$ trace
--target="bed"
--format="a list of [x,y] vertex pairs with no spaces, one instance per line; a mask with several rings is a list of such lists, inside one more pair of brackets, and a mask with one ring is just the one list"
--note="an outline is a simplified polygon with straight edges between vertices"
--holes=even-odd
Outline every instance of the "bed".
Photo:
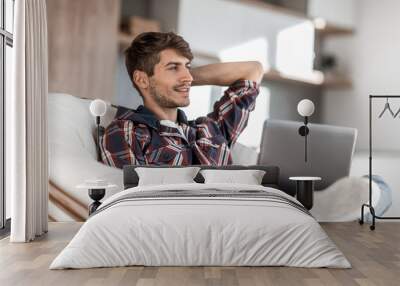
[[[277,266],[351,268],[350,264],[343,254],[330,239],[310,213],[295,199],[279,189],[279,171],[278,167],[252,166],[246,167],[230,166],[225,168],[242,170],[258,168],[265,171],[260,185],[231,183],[202,183],[202,174],[197,174],[193,183],[185,183],[150,185],[138,186],[137,166],[127,166],[124,170],[124,182],[126,189],[106,199],[94,214],[86,221],[73,239],[51,264],[49,269],[109,267],[136,265],[153,266]],[[202,167],[203,170],[214,167]]]

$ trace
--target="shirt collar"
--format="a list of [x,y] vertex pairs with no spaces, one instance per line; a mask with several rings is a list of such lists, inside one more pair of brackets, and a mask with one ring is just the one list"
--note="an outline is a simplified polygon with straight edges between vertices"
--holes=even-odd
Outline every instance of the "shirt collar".
[[[158,129],[160,125],[159,121],[155,115],[149,109],[142,105],[141,105],[135,110],[129,109],[125,107],[119,106],[115,118],[117,119],[126,120],[130,120],[134,122],[145,124],[155,129]],[[187,118],[183,110],[177,109],[177,120],[179,124],[188,124]]]

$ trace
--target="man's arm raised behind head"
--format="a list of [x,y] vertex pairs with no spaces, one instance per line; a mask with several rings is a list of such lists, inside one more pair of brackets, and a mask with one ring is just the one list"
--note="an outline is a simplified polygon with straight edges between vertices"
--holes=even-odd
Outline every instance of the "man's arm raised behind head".
[[263,68],[260,62],[256,61],[247,61],[243,62],[233,62],[219,63],[202,66],[192,69],[191,72],[193,79],[192,86],[200,85],[211,85],[228,86],[239,80],[248,80],[260,83],[262,79],[264,73]]

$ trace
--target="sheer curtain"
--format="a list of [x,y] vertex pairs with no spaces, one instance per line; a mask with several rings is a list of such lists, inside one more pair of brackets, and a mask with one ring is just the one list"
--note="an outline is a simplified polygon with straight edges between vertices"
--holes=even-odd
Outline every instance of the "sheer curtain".
[[48,77],[46,4],[44,0],[21,0],[15,2],[14,66],[13,81],[14,92],[6,100],[6,187],[11,189],[11,231],[10,242],[25,242],[30,241],[46,232],[48,227],[47,215],[48,211],[48,170],[47,147],[47,111]]

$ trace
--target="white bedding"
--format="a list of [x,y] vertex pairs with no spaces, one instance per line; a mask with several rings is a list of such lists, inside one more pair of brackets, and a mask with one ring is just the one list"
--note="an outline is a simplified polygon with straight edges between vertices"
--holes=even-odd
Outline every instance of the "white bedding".
[[204,265],[235,266],[283,266],[349,268],[350,264],[313,217],[286,202],[250,197],[188,197],[157,198],[125,200],[112,204],[117,200],[130,195],[139,195],[137,192],[174,190],[207,192],[207,190],[221,191],[258,190],[265,191],[272,196],[279,195],[294,202],[298,201],[278,190],[260,186],[232,184],[176,184],[174,185],[136,187],[116,194],[104,201],[99,210],[104,209],[93,216],[86,222],[68,245],[50,265],[50,269],[105,267],[134,265],[157,266],[185,266]]

